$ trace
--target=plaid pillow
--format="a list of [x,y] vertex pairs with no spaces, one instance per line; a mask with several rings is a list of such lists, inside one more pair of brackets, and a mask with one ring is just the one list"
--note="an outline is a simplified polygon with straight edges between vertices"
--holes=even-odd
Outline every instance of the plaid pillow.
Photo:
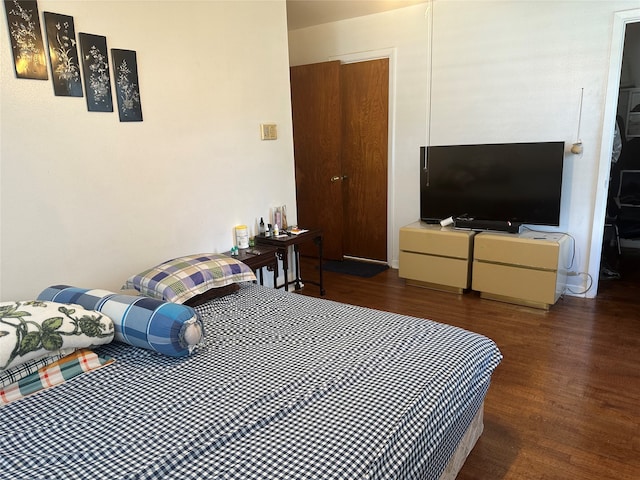
[[65,285],[56,285],[47,288],[39,295],[38,300],[46,300],[76,304],[88,309],[95,310],[111,318],[115,329],[114,340],[172,356],[185,356],[191,354],[202,341],[204,336],[204,329],[200,317],[191,307],[168,302],[146,296],[121,295],[109,291],[96,289],[92,290]]
[[76,349],[70,348],[59,350],[53,354],[32,360],[27,361],[19,365],[13,367],[7,370],[0,370],[0,388],[5,387],[16,382],[29,375],[38,371],[40,368],[48,365],[74,352]]
[[171,302],[181,304],[195,296],[203,293],[213,288],[218,288],[234,283],[256,280],[255,274],[247,265],[233,258],[220,254],[195,254],[170,260],[129,278],[123,288],[134,289],[145,295]]
[[25,377],[12,384],[0,389],[0,406],[4,405],[23,398],[33,393],[64,383],[74,377],[86,372],[89,372],[110,364],[114,362],[114,358],[108,357],[100,356],[88,349],[82,349],[73,352]]

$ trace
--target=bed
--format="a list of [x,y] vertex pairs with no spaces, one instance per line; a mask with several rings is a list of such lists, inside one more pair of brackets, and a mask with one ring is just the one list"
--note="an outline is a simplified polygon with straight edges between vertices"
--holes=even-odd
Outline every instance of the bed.
[[115,341],[92,349],[98,354],[115,359],[113,363],[0,408],[0,479],[48,478],[170,479],[436,479],[454,478],[482,430],[483,404],[493,372],[503,357],[493,341],[481,335],[431,321],[314,298],[243,282],[237,291],[194,307],[205,328],[204,343],[188,356],[174,357]]

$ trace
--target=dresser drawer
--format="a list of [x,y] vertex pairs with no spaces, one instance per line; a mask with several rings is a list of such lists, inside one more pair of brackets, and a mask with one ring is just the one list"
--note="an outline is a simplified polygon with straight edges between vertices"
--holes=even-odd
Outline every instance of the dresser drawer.
[[485,263],[474,259],[473,268],[472,289],[479,292],[507,297],[517,300],[548,305],[553,305],[557,300],[562,292],[558,289],[557,275],[554,271],[523,268],[498,264]]
[[470,283],[470,263],[465,259],[460,259],[414,253],[401,251],[399,255],[399,276],[408,280],[423,284],[443,285],[460,289],[465,289],[469,287]]
[[440,227],[432,227],[426,226],[422,228],[404,227],[400,229],[399,239],[400,251],[430,254],[446,257],[451,257],[463,259],[470,259],[473,233],[465,231],[457,231]]
[[559,251],[559,242],[553,239],[527,238],[514,235],[489,233],[483,232],[475,236],[473,256],[474,260],[497,263],[551,270],[555,271],[558,267]]

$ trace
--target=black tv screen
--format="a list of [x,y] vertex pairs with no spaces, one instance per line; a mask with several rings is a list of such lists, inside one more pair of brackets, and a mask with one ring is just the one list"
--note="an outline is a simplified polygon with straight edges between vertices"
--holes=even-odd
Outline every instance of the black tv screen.
[[[423,221],[434,223],[450,217],[478,223],[507,222],[514,225],[526,224],[559,226],[564,147],[564,141],[548,142],[434,146],[421,147],[420,190],[420,216]],[[468,222],[464,222],[464,226],[474,227]]]

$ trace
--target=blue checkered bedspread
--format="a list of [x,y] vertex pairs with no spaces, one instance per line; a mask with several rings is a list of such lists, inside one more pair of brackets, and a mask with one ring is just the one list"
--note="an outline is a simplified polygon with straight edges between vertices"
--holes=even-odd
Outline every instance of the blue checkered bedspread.
[[470,420],[485,396],[492,372],[502,358],[496,344],[484,336],[434,322],[303,296],[246,283],[238,292],[197,308],[205,323],[206,345],[193,356],[176,358],[116,342],[95,350],[116,359],[114,364],[0,409],[0,479],[246,479],[437,479]]

